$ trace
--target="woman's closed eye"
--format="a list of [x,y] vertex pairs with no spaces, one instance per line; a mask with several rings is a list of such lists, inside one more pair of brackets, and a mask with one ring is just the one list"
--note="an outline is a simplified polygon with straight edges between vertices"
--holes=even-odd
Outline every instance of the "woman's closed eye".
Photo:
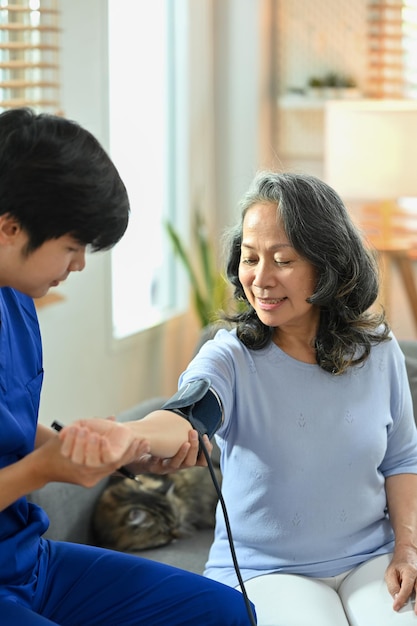
[[241,258],[241,263],[247,265],[253,265],[257,263],[258,261],[258,259],[252,258]]
[[[256,265],[259,261],[259,259],[255,258],[242,258],[241,261],[242,264],[251,266]],[[290,265],[294,261],[292,260],[291,260],[274,259],[274,262],[277,266],[281,267]]]

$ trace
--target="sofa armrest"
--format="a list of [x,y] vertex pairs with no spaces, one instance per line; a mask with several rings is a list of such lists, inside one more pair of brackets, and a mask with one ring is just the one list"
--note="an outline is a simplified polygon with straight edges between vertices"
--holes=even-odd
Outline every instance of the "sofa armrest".
[[409,383],[413,402],[414,413],[414,417],[417,425],[417,341],[413,340],[400,340],[399,344],[405,356],[405,361]]

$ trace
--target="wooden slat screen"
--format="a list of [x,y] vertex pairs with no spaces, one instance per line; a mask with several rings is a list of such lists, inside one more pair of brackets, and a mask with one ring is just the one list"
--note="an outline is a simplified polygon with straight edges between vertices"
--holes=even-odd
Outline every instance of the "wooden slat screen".
[[367,4],[368,26],[368,83],[367,96],[381,98],[417,98],[417,72],[416,68],[417,56],[417,0],[368,0]]
[[15,0],[11,2],[0,0],[0,110],[23,106],[29,106],[38,111],[58,113],[60,109],[59,46],[60,31],[59,20],[59,0]]
[[402,0],[369,0],[368,5],[368,32],[369,76],[368,89],[370,97],[383,98],[398,98],[403,96],[404,74],[404,51],[403,46],[402,15],[403,4]]

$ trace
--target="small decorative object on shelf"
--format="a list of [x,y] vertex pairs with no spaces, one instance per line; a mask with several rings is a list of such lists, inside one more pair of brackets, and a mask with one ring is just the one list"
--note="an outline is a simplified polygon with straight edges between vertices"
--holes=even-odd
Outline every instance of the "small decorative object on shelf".
[[324,84],[323,79],[316,76],[312,76],[308,81],[308,92],[307,92],[310,97],[317,97],[322,98],[324,94]]
[[314,75],[308,81],[308,87],[307,92],[310,97],[315,98],[329,99],[340,98],[357,98],[361,97],[360,91],[358,90],[356,82],[351,76],[340,74],[334,72],[330,72],[322,77]]

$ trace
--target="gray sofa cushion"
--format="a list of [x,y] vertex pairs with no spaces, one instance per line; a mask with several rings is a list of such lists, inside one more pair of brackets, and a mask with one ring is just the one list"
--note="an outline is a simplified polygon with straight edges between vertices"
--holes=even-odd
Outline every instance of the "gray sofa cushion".
[[167,398],[163,396],[155,397],[144,401],[124,411],[117,416],[117,420],[122,422],[135,420],[137,419],[141,419],[149,413],[155,410],[160,408],[166,402]]
[[44,536],[51,539],[79,543],[90,543],[90,519],[94,503],[107,483],[107,478],[93,487],[88,489],[80,486],[64,483],[50,483],[41,489],[31,493],[28,499],[41,507],[48,515],[51,524]]
[[198,530],[191,537],[182,538],[162,547],[135,553],[139,556],[152,560],[167,564],[199,574],[203,573],[209,550],[213,540],[214,530]]

